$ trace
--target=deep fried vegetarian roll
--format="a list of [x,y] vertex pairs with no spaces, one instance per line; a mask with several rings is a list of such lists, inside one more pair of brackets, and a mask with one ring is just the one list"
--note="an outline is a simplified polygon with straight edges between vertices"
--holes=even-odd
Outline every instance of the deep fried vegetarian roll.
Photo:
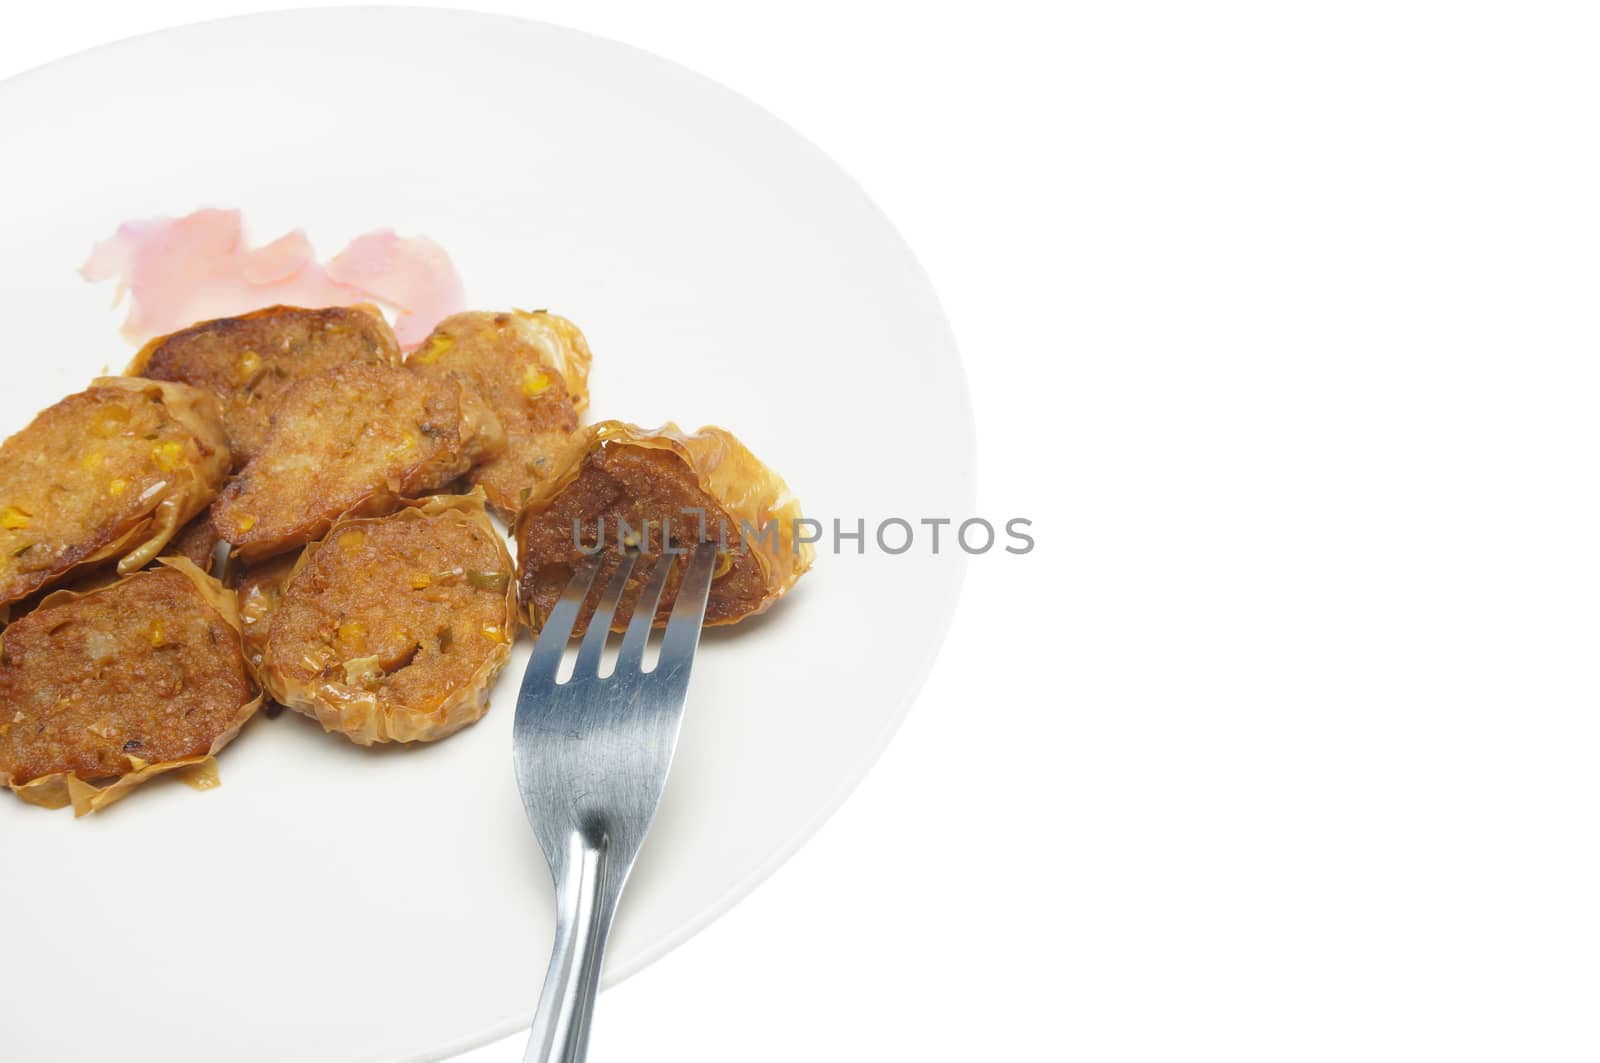
[[480,718],[488,707],[488,687],[509,657],[517,622],[512,559],[486,512],[481,490],[466,496],[441,496],[410,503],[390,516],[339,520],[323,539],[307,547],[272,603],[261,668],[270,697],[360,744],[437,740]]
[[0,607],[19,600],[81,568],[114,559],[123,574],[144,566],[161,551],[181,526],[213,500],[226,474],[230,460],[215,398],[185,385],[127,378],[104,378],[40,413],[32,423],[0,445]]
[[491,508],[510,522],[523,502],[560,469],[578,437],[579,415],[588,403],[587,378],[592,355],[581,332],[568,320],[543,311],[474,312],[460,313],[444,320],[405,364],[429,376],[455,376],[468,382],[491,406],[507,434],[506,452],[477,466],[469,474],[470,481],[484,488]]
[[107,805],[153,775],[184,768],[192,779],[206,780],[212,759],[237,733],[262,700],[246,670],[233,594],[183,558],[168,558],[159,566],[82,594],[64,590],[46,597],[39,607],[9,626],[0,638],[0,777],[25,801],[54,808],[71,804],[79,815]]
[[[670,424],[653,432],[612,420],[592,427],[583,450],[524,507],[517,523],[520,598],[532,625],[539,628],[578,565],[597,553],[611,557],[635,547],[647,554],[688,549],[699,542],[718,542],[722,547],[706,613],[706,624],[728,624],[763,611],[794,586],[813,561],[814,550],[794,537],[801,508],[783,480],[724,429],[708,427],[687,435]],[[655,623],[666,622],[684,566],[675,566],[659,606]],[[582,631],[598,597],[603,581],[598,579],[578,622]],[[650,565],[637,565],[629,580],[640,584],[648,578]],[[622,630],[630,617],[625,606],[613,617],[613,629]],[[624,602],[637,598],[637,588],[629,587]]]

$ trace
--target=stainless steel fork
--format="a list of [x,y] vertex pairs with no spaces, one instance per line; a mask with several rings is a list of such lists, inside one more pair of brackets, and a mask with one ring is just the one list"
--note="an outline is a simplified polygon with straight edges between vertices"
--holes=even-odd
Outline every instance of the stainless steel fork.
[[598,674],[611,623],[637,557],[627,553],[611,576],[584,635],[570,680],[557,682],[564,650],[599,567],[594,563],[576,573],[544,625],[527,666],[519,696],[514,728],[514,760],[524,808],[549,864],[557,894],[556,938],[524,1063],[580,1063],[584,1059],[605,945],[620,895],[660,801],[679,732],[693,657],[699,638],[718,547],[703,543],[691,552],[653,670],[643,671],[643,655],[667,576],[676,558],[662,554],[633,610],[611,675]]

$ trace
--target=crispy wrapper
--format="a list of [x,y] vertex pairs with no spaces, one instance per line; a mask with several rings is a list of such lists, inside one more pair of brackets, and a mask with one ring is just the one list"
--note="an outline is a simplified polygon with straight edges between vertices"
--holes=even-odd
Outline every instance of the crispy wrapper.
[[266,684],[261,671],[272,612],[300,557],[298,552],[277,555],[254,565],[235,564],[235,585],[246,660],[259,683],[265,688]]
[[175,470],[175,482],[161,497],[153,516],[124,535],[115,549],[106,549],[84,563],[120,556],[116,571],[123,576],[144,567],[157,557],[176,533],[213,500],[228,472],[230,457],[215,398],[208,393],[188,385],[126,377],[96,378],[92,387],[119,388],[142,394],[156,393],[170,415],[204,445],[201,461]]
[[163,549],[162,556],[182,556],[193,562],[203,573],[212,574],[218,567],[217,548],[221,540],[209,517],[209,512],[202,512],[192,519],[177,532]]
[[480,530],[500,550],[509,576],[505,591],[504,640],[475,670],[469,680],[452,690],[442,701],[426,710],[379,703],[376,693],[335,682],[307,683],[289,675],[266,656],[260,670],[269,696],[276,702],[318,720],[328,732],[336,732],[363,746],[387,742],[411,743],[438,740],[481,718],[489,709],[489,687],[508,661],[517,626],[515,567],[500,533],[489,519],[481,488],[464,495],[442,495],[404,501],[400,510],[382,517],[355,515],[340,518],[323,538],[307,546],[290,572],[280,595],[292,593],[294,580],[316,556],[318,552],[354,526],[381,521],[445,519],[468,524]]
[[[589,426],[585,443],[573,450],[567,466],[527,501],[515,525],[520,540],[522,527],[544,510],[559,493],[579,475],[585,455],[603,446],[624,446],[667,451],[681,458],[692,469],[699,487],[722,507],[733,528],[749,527],[758,531],[775,522],[777,531],[749,547],[764,577],[765,595],[754,609],[726,619],[707,619],[707,625],[728,624],[763,612],[791,589],[815,561],[815,549],[808,543],[795,542],[796,523],[802,516],[799,502],[780,475],[764,464],[728,430],[710,425],[687,434],[672,422],[653,430],[614,420]],[[524,619],[535,627],[538,621],[524,605]]]
[[62,581],[78,571],[115,559],[118,574],[126,575],[151,563],[184,524],[212,502],[227,475],[230,459],[217,401],[207,392],[182,384],[125,377],[95,378],[90,389],[127,391],[131,397],[156,401],[195,441],[198,460],[174,467],[164,489],[150,496],[143,514],[117,528],[107,529],[99,542],[83,543],[84,551],[58,569],[0,581],[0,598],[12,603],[42,588]]
[[517,310],[513,312],[515,327],[520,338],[537,349],[546,364],[561,374],[574,408],[580,414],[587,409],[590,400],[588,379],[592,363],[592,353],[581,330],[570,320],[544,310],[530,312]]
[[[73,771],[41,776],[22,784],[14,784],[9,774],[0,770],[0,783],[4,783],[23,801],[53,810],[71,805],[77,818],[110,805],[147,780],[171,772],[195,789],[206,790],[221,785],[215,758],[263,704],[261,693],[241,707],[229,727],[213,740],[206,754],[158,763],[148,763],[129,755],[136,769],[108,783],[96,784],[79,778]],[[158,562],[178,572],[190,580],[213,611],[236,632],[242,631],[234,594],[183,557],[161,557]],[[86,595],[102,593],[115,583],[84,592],[58,591],[41,600],[37,610],[44,611]]]

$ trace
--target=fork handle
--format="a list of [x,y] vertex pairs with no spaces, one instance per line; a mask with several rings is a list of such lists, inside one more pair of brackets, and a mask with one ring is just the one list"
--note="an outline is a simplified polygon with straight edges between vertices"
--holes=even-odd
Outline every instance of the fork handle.
[[556,861],[557,919],[555,942],[523,1063],[581,1063],[586,1058],[591,1016],[598,991],[601,963],[621,884],[612,882],[605,837],[588,838],[578,831],[569,836],[564,860]]

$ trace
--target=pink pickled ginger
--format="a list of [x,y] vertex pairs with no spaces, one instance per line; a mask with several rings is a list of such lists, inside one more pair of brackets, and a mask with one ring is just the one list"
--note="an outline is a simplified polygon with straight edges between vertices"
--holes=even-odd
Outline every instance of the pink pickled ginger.
[[131,297],[122,333],[135,344],[213,318],[233,316],[276,304],[310,307],[376,303],[392,313],[398,340],[408,349],[420,344],[439,320],[465,308],[464,293],[459,276],[446,251],[428,238],[402,238],[387,229],[358,237],[326,265],[318,262],[308,237],[298,229],[254,249],[246,242],[240,211],[205,209],[180,218],[156,218],[125,222],[112,236],[96,245],[80,272],[90,283],[117,279],[116,301]]
[[403,347],[419,345],[439,321],[463,309],[465,302],[461,281],[446,251],[427,238],[399,238],[389,229],[359,236],[329,262],[327,272],[334,281],[362,291],[371,298],[396,309],[395,332]]

